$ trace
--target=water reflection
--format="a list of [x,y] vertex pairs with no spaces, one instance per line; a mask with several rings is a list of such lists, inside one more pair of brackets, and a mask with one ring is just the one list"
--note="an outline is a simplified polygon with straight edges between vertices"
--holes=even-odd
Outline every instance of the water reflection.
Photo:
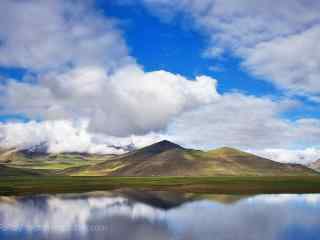
[[266,195],[252,196],[210,195],[198,196],[190,194],[184,195],[164,193],[146,193],[127,191],[125,192],[105,192],[76,195],[67,195],[24,197],[1,197],[0,202],[0,239],[53,239],[57,240],[64,239],[111,239],[122,240],[129,239],[146,240],[175,239],[179,240],[198,239],[204,240],[209,239],[228,239],[232,240],[239,239],[269,239],[318,239],[320,232],[320,194],[294,195]]

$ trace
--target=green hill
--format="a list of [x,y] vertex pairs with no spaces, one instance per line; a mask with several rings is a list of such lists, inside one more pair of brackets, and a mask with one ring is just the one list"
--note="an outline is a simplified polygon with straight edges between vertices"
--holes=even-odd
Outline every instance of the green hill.
[[92,165],[103,162],[110,158],[114,157],[116,155],[104,155],[81,153],[63,153],[53,154],[42,152],[31,152],[27,150],[10,149],[6,150],[4,149],[0,149],[0,163],[9,167],[24,169],[41,170],[60,171],[69,168],[83,166],[87,166]]
[[206,152],[197,150],[187,149],[168,141],[162,141],[152,145],[129,153],[111,158],[101,163],[93,165],[66,169],[62,174],[77,176],[224,176],[228,175],[233,176],[285,176],[308,175],[314,175],[318,173],[304,166],[297,164],[286,164],[280,163],[251,154],[234,149],[225,147]]

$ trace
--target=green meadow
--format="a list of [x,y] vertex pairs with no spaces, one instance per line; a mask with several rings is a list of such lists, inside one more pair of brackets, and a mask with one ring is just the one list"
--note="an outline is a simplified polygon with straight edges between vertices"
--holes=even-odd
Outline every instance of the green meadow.
[[188,193],[200,193],[204,194],[208,193],[225,194],[252,194],[275,193],[320,193],[320,177],[316,176],[280,177],[202,177],[81,177],[59,176],[20,176],[16,177],[0,177],[0,195],[20,195],[43,194],[68,193],[78,193],[90,191],[104,191],[129,188],[134,189],[156,191],[174,191]]

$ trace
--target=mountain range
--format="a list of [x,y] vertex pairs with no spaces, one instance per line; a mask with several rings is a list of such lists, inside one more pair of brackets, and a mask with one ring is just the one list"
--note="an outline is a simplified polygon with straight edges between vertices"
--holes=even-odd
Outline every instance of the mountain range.
[[209,151],[203,151],[184,148],[174,143],[165,140],[121,155],[107,155],[72,153],[48,154],[43,151],[43,147],[38,147],[42,151],[37,151],[37,148],[21,150],[13,149],[0,151],[0,160],[1,162],[0,175],[31,174],[47,174],[75,176],[286,176],[309,175],[316,175],[317,172],[305,166],[298,164],[287,164],[277,162],[235,149],[227,147],[220,148]]

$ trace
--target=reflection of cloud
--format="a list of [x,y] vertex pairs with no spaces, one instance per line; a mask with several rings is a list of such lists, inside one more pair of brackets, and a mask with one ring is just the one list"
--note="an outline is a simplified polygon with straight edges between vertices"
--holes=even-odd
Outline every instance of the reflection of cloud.
[[320,196],[317,194],[318,195],[314,194],[309,194],[305,196],[305,199],[308,203],[316,205],[320,203]]
[[320,195],[315,194],[297,195],[262,195],[243,200],[232,205],[225,205],[206,200],[190,202],[169,210],[162,210],[143,203],[136,202],[123,197],[109,196],[38,197],[15,199],[15,201],[0,201],[0,222],[2,229],[6,229],[15,232],[22,226],[31,236],[32,231],[39,230],[41,239],[90,239],[135,239],[139,240],[150,239],[213,239],[263,239],[281,239],[281,235],[285,229],[296,226],[302,228],[308,227],[309,231],[319,228],[319,217],[320,209],[315,207],[320,201]]
[[3,227],[13,230],[17,230],[21,227],[27,230],[32,231],[40,228],[45,231],[51,231],[64,232],[72,230],[74,228],[82,232],[88,232],[87,222],[93,217],[99,218],[104,217],[110,218],[115,217],[126,217],[132,219],[148,219],[149,221],[160,219],[162,212],[147,205],[138,203],[131,203],[126,199],[119,197],[94,197],[86,199],[82,198],[78,199],[66,199],[55,197],[51,198],[37,198],[26,201],[8,202],[0,204],[1,222]]
[[262,201],[268,204],[283,204],[295,202],[303,202],[307,204],[316,204],[320,203],[320,195],[318,194],[268,194],[266,195],[261,195],[248,199],[249,202],[255,203],[258,201],[262,202]]

